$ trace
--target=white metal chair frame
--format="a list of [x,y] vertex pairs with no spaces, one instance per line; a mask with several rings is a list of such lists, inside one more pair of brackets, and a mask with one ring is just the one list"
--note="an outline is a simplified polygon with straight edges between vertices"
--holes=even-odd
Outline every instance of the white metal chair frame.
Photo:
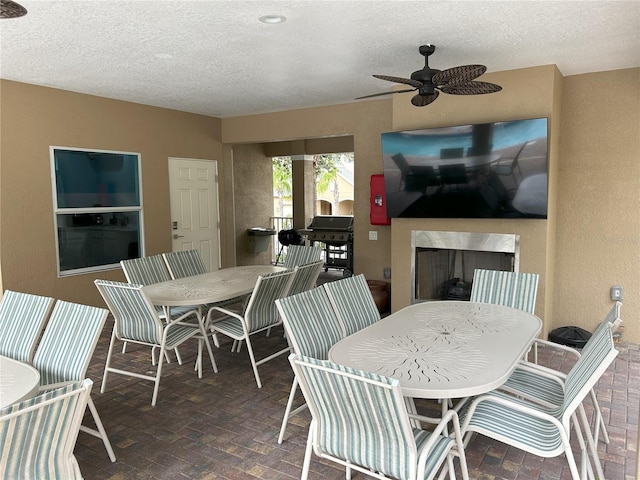
[[[251,343],[250,337],[260,332],[268,331],[273,327],[283,324],[275,304],[276,300],[287,296],[295,274],[295,270],[286,270],[281,272],[277,272],[259,276],[244,310],[241,314],[222,307],[212,307],[209,311],[206,324],[214,333],[219,333],[234,340],[234,348],[237,342],[246,341],[247,348],[258,388],[263,387],[258,372],[258,366],[290,351],[290,346],[259,360],[256,360]],[[222,313],[226,318],[218,319],[211,324],[212,315],[216,312]]]
[[[555,457],[565,453],[573,480],[583,480],[587,474],[590,479],[594,478],[593,468],[588,458],[587,447],[590,453],[599,478],[604,480],[604,475],[582,402],[591,389],[613,361],[618,353],[614,346],[610,327],[598,330],[589,350],[584,352],[567,376],[565,383],[565,395],[561,406],[550,408],[501,392],[483,395],[473,400],[465,416],[462,428],[467,444],[472,433],[476,432],[541,457]],[[570,434],[572,425],[576,432],[576,436],[581,450],[581,468],[579,472],[570,444]],[[549,378],[561,382],[557,375],[550,375]],[[580,424],[584,427],[584,433],[587,438],[586,446]]]
[[[324,288],[322,286],[280,299],[276,300],[276,305],[282,319],[287,337],[294,354],[326,360],[331,347],[345,336],[344,328],[333,309]],[[306,402],[292,411],[293,404],[298,386],[298,379],[294,376],[277,443],[282,443],[289,419],[298,413],[307,408]]]
[[73,452],[92,386],[92,381],[88,379],[81,382],[72,384],[37,396],[5,408],[0,413],[0,431],[13,433],[0,436],[0,479],[31,479],[58,478],[68,480],[82,480],[82,475]]
[[[447,471],[450,478],[455,479],[453,456],[459,457],[463,480],[469,480],[467,466],[457,413],[452,409],[441,419],[434,419],[408,413],[398,380],[352,369],[329,362],[291,354],[289,359],[310,410],[312,417],[302,471],[301,480],[306,480],[309,472],[312,451],[319,457],[342,465],[346,468],[348,480],[352,469],[377,479],[397,478],[401,480],[432,480],[440,470],[442,478]],[[429,432],[411,426],[411,418],[437,425]]]
[[[108,310],[100,308],[58,300],[54,307],[35,354],[32,364],[40,373],[40,391],[49,390],[74,382],[83,380],[94,352],[108,314]],[[97,429],[94,429],[80,424],[80,430],[102,440],[111,462],[116,462],[116,457],[100,417],[91,396],[89,395],[88,406]]]
[[[112,313],[115,321],[107,356],[101,389],[102,394],[106,389],[108,373],[115,373],[154,382],[154,387],[151,405],[155,407],[159,388],[163,362],[166,350],[173,350],[187,340],[194,338],[198,340],[198,372],[200,379],[202,375],[201,365],[202,341],[206,345],[214,373],[218,371],[208,337],[200,313],[196,310],[192,310],[183,314],[174,316],[163,323],[153,306],[141,290],[142,286],[102,280],[94,280],[96,285],[109,309]],[[110,367],[116,339],[122,341],[160,348],[155,376]],[[138,337],[131,334],[123,334],[123,326],[128,322],[135,322],[141,327],[134,330],[142,335]],[[112,292],[119,289],[127,298],[120,299]]]
[[[560,371],[548,368],[536,363],[522,362],[516,369],[508,380],[499,389],[552,408],[561,404],[564,396],[564,382],[567,375]],[[596,445],[601,435],[604,443],[609,445],[609,437],[595,391],[591,389],[589,394],[594,410],[594,419],[592,433]],[[598,335],[598,329],[607,328],[615,330],[621,321],[620,316],[621,302],[617,302],[600,324],[593,335],[594,340]],[[566,353],[578,359],[583,355],[573,348],[536,338],[537,343]],[[588,350],[590,341],[583,347]]]

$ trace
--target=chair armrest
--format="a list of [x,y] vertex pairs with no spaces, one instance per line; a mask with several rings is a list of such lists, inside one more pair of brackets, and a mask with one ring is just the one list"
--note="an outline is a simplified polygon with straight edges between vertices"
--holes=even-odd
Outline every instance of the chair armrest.
[[566,374],[560,371],[553,369],[537,364],[530,362],[524,361],[520,361],[517,368],[528,371],[541,376],[549,378],[556,381],[560,380],[559,383],[563,383],[562,381],[568,376]]
[[572,354],[578,358],[582,355],[574,348],[542,339],[536,338],[533,343],[560,350]]
[[469,423],[478,405],[484,402],[488,402],[501,405],[519,412],[547,421],[555,426],[559,430],[561,435],[566,437],[566,433],[561,422],[556,418],[549,414],[520,402],[503,397],[490,394],[485,394],[475,399],[471,404],[466,414],[462,427],[461,427],[463,434],[466,434],[468,429]]

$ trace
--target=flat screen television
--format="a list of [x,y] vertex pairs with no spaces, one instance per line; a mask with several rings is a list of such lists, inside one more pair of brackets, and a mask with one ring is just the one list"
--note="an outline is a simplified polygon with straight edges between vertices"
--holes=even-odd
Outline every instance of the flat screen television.
[[394,218],[547,218],[548,150],[548,118],[530,119],[381,133],[387,217]]

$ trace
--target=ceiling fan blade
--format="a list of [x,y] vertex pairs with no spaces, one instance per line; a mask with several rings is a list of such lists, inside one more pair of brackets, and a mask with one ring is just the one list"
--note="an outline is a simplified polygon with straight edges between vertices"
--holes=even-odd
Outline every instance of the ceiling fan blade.
[[434,91],[434,93],[425,95],[418,94],[412,97],[411,102],[414,106],[424,106],[428,105],[434,101],[438,97],[439,93],[438,91]]
[[378,93],[359,97],[355,98],[355,100],[368,98],[386,95],[398,93],[412,92],[416,90],[416,88],[411,88],[413,89],[407,89],[391,91]]
[[414,80],[400,77],[381,75],[373,75],[373,77],[387,81],[405,84],[413,86],[417,88],[421,87],[424,83]]
[[469,82],[480,76],[487,71],[487,67],[483,65],[466,65],[464,66],[459,66],[440,71],[433,76],[432,81],[436,86],[447,85],[455,85]]
[[466,83],[450,85],[449,84],[438,87],[443,93],[458,95],[470,95],[494,93],[502,90],[502,87],[496,84],[478,81],[471,81]]

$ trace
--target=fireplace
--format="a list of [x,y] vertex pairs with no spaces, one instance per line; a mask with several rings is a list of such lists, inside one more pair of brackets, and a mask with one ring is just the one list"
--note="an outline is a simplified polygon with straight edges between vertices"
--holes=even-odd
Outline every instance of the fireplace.
[[519,235],[511,234],[431,231],[415,231],[411,231],[411,276],[412,280],[411,291],[412,303],[436,300],[468,300],[470,295],[473,273],[476,268],[519,272]]

